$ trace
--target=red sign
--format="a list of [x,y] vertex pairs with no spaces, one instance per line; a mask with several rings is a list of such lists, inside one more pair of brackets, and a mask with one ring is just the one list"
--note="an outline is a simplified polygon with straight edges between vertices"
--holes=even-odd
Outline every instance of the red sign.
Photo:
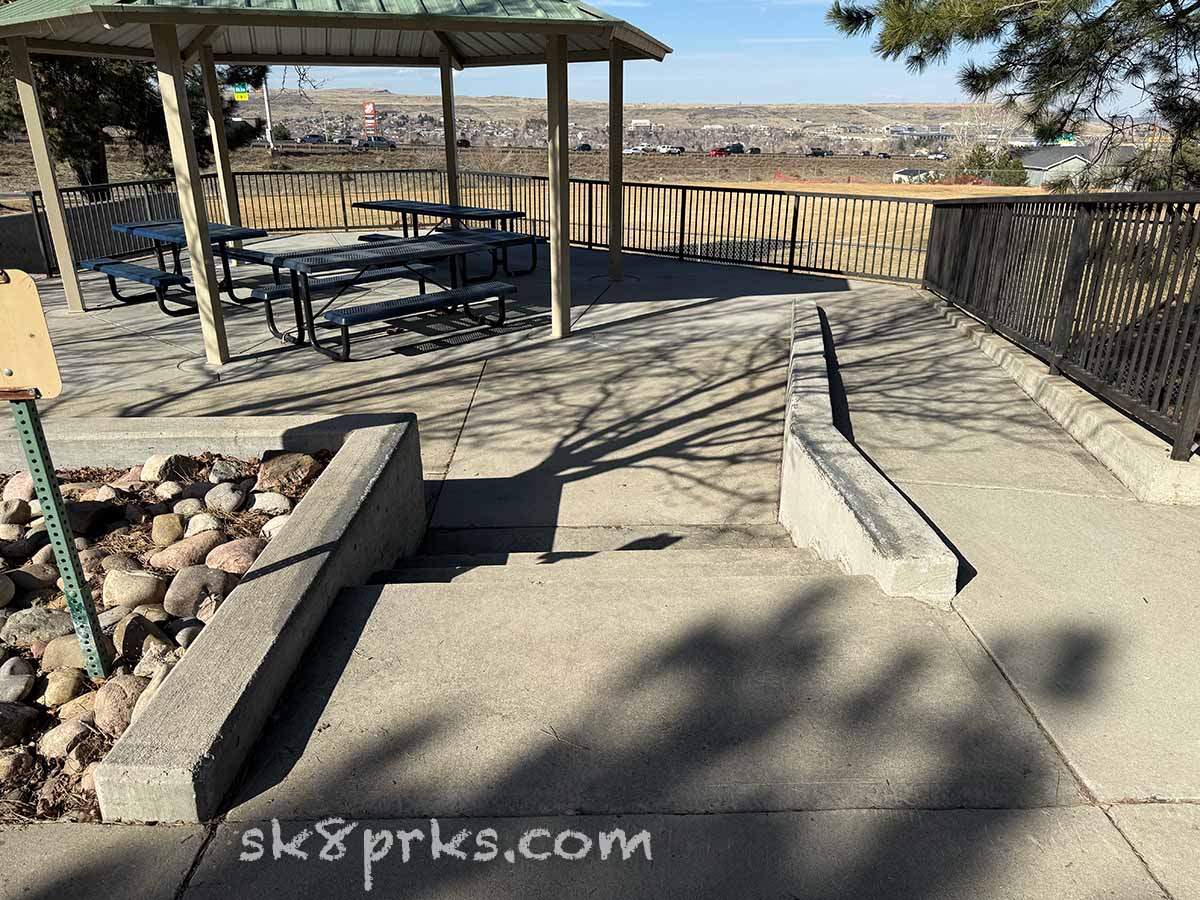
[[363,129],[365,133],[373,134],[378,132],[378,120],[376,110],[376,106],[374,102],[369,101],[362,103],[363,115]]

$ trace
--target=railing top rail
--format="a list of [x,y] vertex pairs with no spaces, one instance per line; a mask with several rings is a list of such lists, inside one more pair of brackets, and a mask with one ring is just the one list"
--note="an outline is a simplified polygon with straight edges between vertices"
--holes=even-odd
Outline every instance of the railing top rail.
[[351,169],[297,170],[293,169],[279,170],[239,170],[234,172],[234,176],[274,176],[285,177],[299,175],[351,176],[361,174],[443,174],[446,170],[433,168],[389,168],[385,169]]
[[1092,204],[1127,204],[1132,203],[1143,204],[1166,203],[1200,203],[1200,191],[1147,191],[1143,192],[1099,192],[1076,194],[1012,195],[982,197],[958,198],[931,201],[935,207],[950,206],[1008,204],[1085,203]]

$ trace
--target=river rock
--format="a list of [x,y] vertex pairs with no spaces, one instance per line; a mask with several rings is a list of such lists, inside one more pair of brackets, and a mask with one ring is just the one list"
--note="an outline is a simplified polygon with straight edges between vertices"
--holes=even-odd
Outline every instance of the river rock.
[[168,480],[160,483],[154,488],[154,494],[161,500],[166,501],[170,501],[180,497],[183,493],[184,487],[179,481]]
[[[64,669],[86,669],[86,661],[76,634],[65,634],[48,641],[41,654],[39,662],[42,671],[49,672]],[[103,649],[112,655],[113,651],[112,639],[108,635],[102,634],[97,638]]]
[[120,620],[133,611],[131,607],[121,606],[113,606],[115,607],[106,608],[97,612],[97,618],[101,628],[106,630],[114,627]]
[[78,550],[78,557],[85,576],[89,576],[99,574],[103,571],[103,562],[106,556],[105,551],[99,548],[93,547],[86,547]]
[[195,618],[206,601],[213,602],[218,607],[232,588],[236,579],[223,570],[201,564],[186,567],[178,572],[172,581],[163,604],[169,614],[182,618]]
[[134,558],[126,554],[118,553],[107,555],[103,560],[101,566],[102,570],[106,573],[117,571],[141,571],[142,567]]
[[47,545],[38,550],[31,558],[30,563],[37,565],[47,565],[54,566],[56,560],[53,546]]
[[14,702],[0,702],[0,748],[9,747],[24,741],[39,715],[38,711],[33,707]]
[[161,602],[165,596],[167,588],[167,581],[157,575],[141,570],[130,571],[112,570],[105,577],[102,590],[103,605],[107,607],[118,606],[135,607],[146,604],[156,604]]
[[135,612],[123,619],[116,627],[113,638],[117,655],[131,663],[136,663],[146,653],[155,648],[173,649],[174,643],[158,627],[143,616]]
[[64,610],[33,607],[14,612],[9,617],[0,633],[0,640],[13,646],[27,648],[36,642],[47,642],[59,636],[69,634],[74,630],[69,613]]
[[295,489],[321,471],[323,465],[309,454],[292,451],[284,451],[266,455],[261,464],[254,489],[255,491],[266,492]]
[[48,759],[65,759],[70,751],[87,738],[91,733],[90,728],[82,721],[76,719],[63,722],[46,732],[39,740],[37,745],[38,751],[42,756]]
[[207,508],[218,512],[231,513],[237,511],[245,500],[245,493],[236,486],[226,481],[213,486],[205,495],[204,502]]
[[19,702],[27,698],[33,690],[35,679],[35,670],[26,660],[20,657],[13,657],[4,662],[0,667],[0,701],[7,702]]
[[204,507],[203,501],[198,498],[186,498],[173,503],[172,511],[187,518],[190,518],[203,511]]
[[159,547],[167,547],[183,538],[185,533],[185,524],[183,516],[173,513],[155,515],[152,523],[151,536],[153,543]]
[[220,520],[208,513],[201,512],[191,517],[188,521],[185,536],[190,537],[208,531],[220,531],[222,526]]
[[26,784],[34,769],[34,758],[24,747],[17,747],[0,752],[0,789],[6,789]]
[[64,721],[72,719],[85,718],[89,720],[93,718],[97,691],[91,691],[78,696],[61,706],[57,712],[59,719]]
[[81,693],[87,683],[87,677],[85,671],[77,666],[50,671],[46,677],[46,686],[40,699],[42,705],[53,708],[61,706],[69,702]]
[[172,616],[167,612],[162,604],[147,604],[136,607],[133,611],[147,619],[149,621],[160,626],[164,623],[172,620]]
[[14,599],[16,592],[16,587],[11,578],[6,574],[0,573],[0,608],[4,608]]
[[28,503],[36,498],[34,483],[31,474],[27,471],[22,471],[13,475],[5,485],[1,497],[5,500],[22,500]]
[[119,674],[107,681],[97,692],[94,711],[96,725],[100,730],[113,737],[119,737],[128,727],[136,701],[148,683],[148,679],[126,674]]
[[42,563],[29,563],[16,570],[12,570],[6,573],[19,593],[24,593],[53,587],[59,576],[59,572],[54,566]]
[[254,493],[250,511],[262,513],[269,516],[277,516],[287,514],[291,511],[292,505],[290,500],[284,495],[277,492]]
[[209,482],[213,484],[218,484],[224,482],[233,482],[238,480],[241,475],[241,466],[229,460],[221,459],[217,459],[211,466],[208,478]]
[[267,540],[271,540],[277,536],[290,520],[290,514],[275,516],[264,524],[260,531],[261,536]]
[[184,568],[203,562],[209,553],[224,541],[224,537],[218,532],[204,532],[177,542],[153,555],[149,561],[153,568],[176,572]]
[[213,549],[205,558],[205,565],[238,576],[245,574],[266,545],[265,541],[258,537],[250,536],[227,542]]
[[[23,539],[25,529],[22,526],[13,524],[0,524],[0,542],[11,542]],[[17,555],[14,553],[10,554],[4,555]]]
[[179,629],[175,634],[175,640],[178,645],[183,648],[188,648],[200,634],[204,627],[202,622],[197,621],[195,624],[191,624]]
[[28,502],[22,499],[9,499],[0,501],[0,524],[8,524],[23,525],[29,522],[33,517]]
[[156,643],[148,649],[133,668],[133,674],[140,677],[152,677],[160,665],[167,663],[174,665],[178,660],[175,647],[166,647]]
[[159,482],[171,480],[176,480],[185,475],[193,468],[193,462],[189,457],[177,454],[154,454],[148,458],[141,468],[140,479],[145,482]]

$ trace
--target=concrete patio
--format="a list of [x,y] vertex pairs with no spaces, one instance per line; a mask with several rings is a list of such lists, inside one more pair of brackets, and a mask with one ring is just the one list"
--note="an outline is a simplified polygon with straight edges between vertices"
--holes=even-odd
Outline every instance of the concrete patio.
[[[318,635],[222,818],[207,826],[0,825],[0,880],[22,898],[59,898],[81,890],[118,897],[346,897],[363,895],[363,831],[425,828],[436,815],[445,834],[496,828],[503,849],[529,829],[650,832],[654,859],[490,863],[392,855],[375,863],[373,892],[381,896],[944,898],[1200,898],[1200,668],[1190,644],[1200,618],[1199,510],[1141,504],[909,287],[627,256],[625,283],[609,285],[605,254],[573,251],[574,335],[549,341],[546,268],[522,279],[512,319],[498,334],[432,315],[355,344],[356,361],[337,365],[307,349],[280,349],[255,309],[226,308],[233,363],[216,372],[206,367],[197,322],[110,301],[102,281],[84,280],[93,313],[69,316],[52,283],[42,287],[66,387],[48,417],[416,412],[431,516],[423,558],[343,595]],[[776,519],[791,304],[797,295],[818,300],[835,343],[846,425],[855,442],[961,555],[961,590],[950,613],[885,595],[792,545]],[[360,823],[342,860],[308,859],[271,859],[271,819],[286,839],[334,815]],[[434,577],[449,558],[493,555],[508,563],[449,578]],[[266,856],[242,862],[244,831],[266,834]],[[350,234],[281,238],[310,246],[354,241]]]

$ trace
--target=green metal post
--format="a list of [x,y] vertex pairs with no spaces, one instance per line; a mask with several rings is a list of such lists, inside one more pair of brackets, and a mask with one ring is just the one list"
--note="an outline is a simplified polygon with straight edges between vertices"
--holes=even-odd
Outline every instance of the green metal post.
[[10,404],[21,443],[28,463],[57,565],[62,579],[69,610],[80,645],[88,674],[98,678],[107,677],[112,662],[103,643],[90,589],[83,575],[70,524],[54,472],[35,400],[12,400]]

